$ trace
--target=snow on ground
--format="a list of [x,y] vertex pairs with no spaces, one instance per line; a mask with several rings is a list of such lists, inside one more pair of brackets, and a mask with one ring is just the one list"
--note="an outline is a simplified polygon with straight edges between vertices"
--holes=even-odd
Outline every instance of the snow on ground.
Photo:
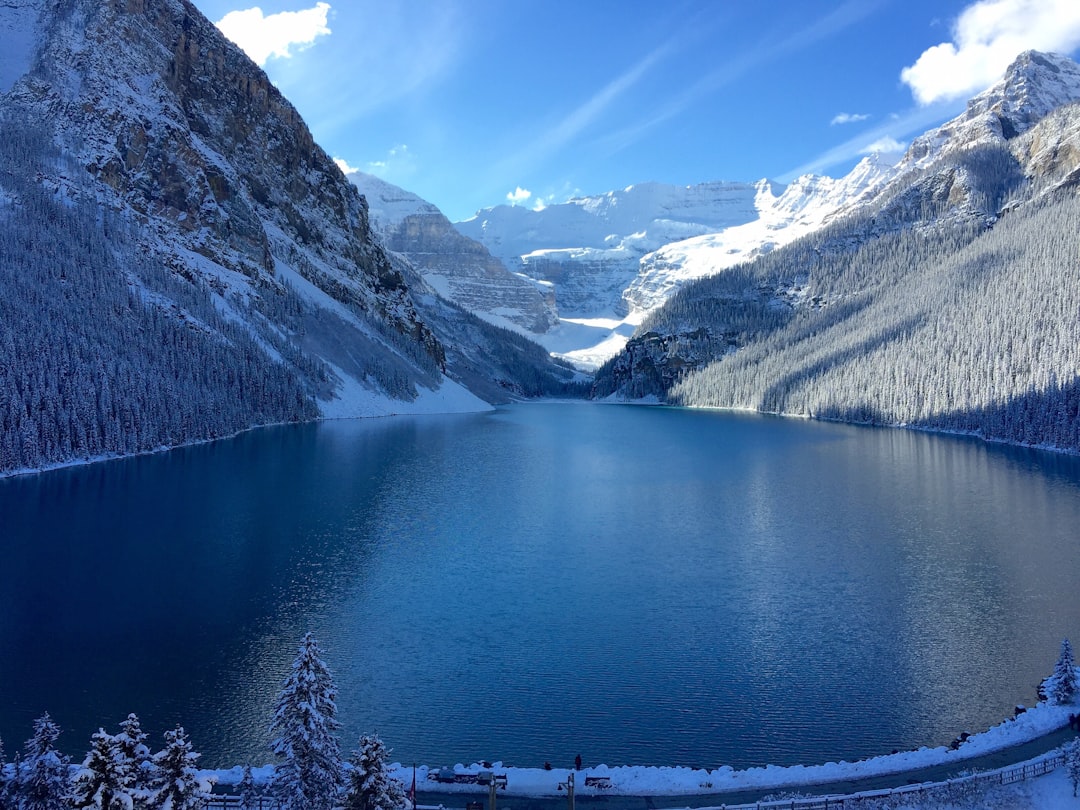
[[[736,770],[728,766],[710,770],[676,766],[591,766],[576,774],[575,793],[579,795],[674,796],[699,796],[747,790],[797,791],[803,787],[905,772],[940,765],[947,765],[1028,742],[1068,725],[1069,714],[1076,711],[1076,707],[1042,704],[970,738],[956,750],[943,746],[880,756],[854,762],[841,761],[809,766],[767,766]],[[453,772],[475,774],[487,769],[507,776],[507,786],[499,794],[537,797],[566,795],[559,786],[573,770],[562,768],[551,769],[512,767],[496,761],[488,769],[477,763],[453,766]],[[1072,792],[1063,767],[1033,782],[1012,786],[1003,795],[1032,803],[1000,806],[1030,807],[1036,810],[1072,806],[1062,802],[1061,797]],[[434,780],[441,767],[424,765],[415,768],[417,792],[487,794],[488,787],[472,783],[442,783]],[[229,769],[203,772],[223,785],[237,785],[243,774],[240,765]],[[412,784],[413,766],[396,763],[390,766],[391,775],[408,785]],[[607,789],[585,785],[585,776],[608,777],[611,786]],[[254,770],[256,781],[267,781],[273,773],[272,765]],[[927,804],[913,798],[912,810],[942,806],[937,803]]]
[[561,318],[558,325],[542,335],[529,335],[532,339],[539,343],[552,355],[566,360],[581,370],[594,371],[621,350],[640,322],[641,312],[621,318],[613,314],[589,318]]
[[440,414],[481,412],[494,410],[493,406],[482,400],[454,381],[444,378],[440,388],[433,390],[417,384],[418,398],[411,402],[390,398],[363,385],[350,375],[334,367],[340,380],[335,399],[317,401],[323,418],[334,419],[399,415]]

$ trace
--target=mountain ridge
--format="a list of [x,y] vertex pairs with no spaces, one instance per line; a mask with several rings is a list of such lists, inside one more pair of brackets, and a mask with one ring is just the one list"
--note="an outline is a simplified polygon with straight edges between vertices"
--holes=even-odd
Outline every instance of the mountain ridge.
[[[0,110],[8,155],[0,171],[0,248],[6,316],[0,319],[1,414],[0,471],[48,466],[74,458],[140,452],[234,433],[254,425],[311,418],[487,409],[490,402],[470,392],[469,386],[497,402],[539,391],[565,392],[572,375],[514,336],[472,320],[450,303],[435,305],[422,281],[384,251],[371,228],[366,202],[312,136],[299,114],[257,66],[187,0],[69,0],[59,3],[17,1],[0,7],[0,30],[18,33],[19,53],[3,62]],[[35,345],[13,329],[49,300],[65,300],[80,316],[37,325]],[[77,241],[92,260],[57,265]],[[468,341],[468,354],[447,344]],[[141,429],[118,430],[118,419]],[[35,243],[52,245],[52,257]]]
[[[777,250],[688,285],[647,318],[623,350],[597,373],[596,396],[657,396],[673,404],[739,408],[859,422],[953,430],[1005,441],[1080,451],[1075,392],[1080,376],[1074,304],[1080,297],[1074,270],[1080,258],[1074,232],[1080,198],[1080,102],[1080,67],[1053,56],[1024,53],[1000,83],[975,99],[964,114],[915,140],[892,178],[858,205],[843,209],[821,228]],[[1017,123],[1002,128],[1000,99],[1033,99],[1007,110]],[[1050,92],[1039,90],[1040,76],[1049,78]]]

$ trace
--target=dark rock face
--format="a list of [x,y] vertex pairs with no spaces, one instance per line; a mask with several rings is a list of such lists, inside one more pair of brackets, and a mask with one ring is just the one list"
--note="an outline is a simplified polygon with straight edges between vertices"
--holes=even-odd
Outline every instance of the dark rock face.
[[736,336],[734,332],[715,336],[706,328],[702,328],[671,334],[649,331],[636,336],[628,341],[623,351],[600,370],[592,392],[593,397],[601,398],[616,392],[633,399],[651,396],[663,399],[676,382],[689,372],[702,368],[722,351],[735,346]]
[[176,251],[192,251],[257,283],[275,283],[280,262],[331,296],[386,321],[402,334],[417,336],[437,358],[441,348],[412,305],[403,279],[372,239],[365,202],[315,140],[297,112],[261,71],[186,0],[67,0],[46,16],[45,43],[36,71],[15,90],[20,99],[46,111],[64,145],[77,156],[83,168],[114,193],[110,205],[128,207]]

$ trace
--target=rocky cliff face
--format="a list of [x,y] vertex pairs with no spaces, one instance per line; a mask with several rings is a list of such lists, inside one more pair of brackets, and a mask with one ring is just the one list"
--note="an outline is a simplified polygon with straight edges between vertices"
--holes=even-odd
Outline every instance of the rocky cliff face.
[[348,176],[368,201],[372,224],[386,248],[405,257],[432,287],[445,297],[470,311],[495,323],[542,334],[558,321],[552,290],[520,274],[512,273],[481,244],[461,234],[435,205],[378,178],[361,172],[350,172]]
[[[323,416],[357,416],[416,411],[477,410],[488,406],[468,390],[532,394],[569,378],[536,347],[507,343],[503,333],[473,322],[452,306],[432,306],[424,283],[394,262],[373,231],[366,201],[315,141],[297,112],[257,67],[186,0],[8,0],[0,5],[0,29],[5,35],[0,64],[0,125],[8,141],[0,175],[0,217],[15,210],[11,222],[26,223],[31,203],[52,223],[72,219],[86,232],[48,234],[56,244],[90,244],[95,259],[79,272],[78,284],[96,290],[94,274],[109,272],[107,309],[99,310],[87,299],[77,309],[86,329],[55,333],[57,356],[28,357],[0,323],[0,367],[52,369],[78,353],[103,359],[85,370],[82,390],[107,390],[118,408],[80,408],[80,433],[100,437],[85,447],[67,437],[58,442],[41,420],[11,430],[35,430],[34,450],[10,462],[18,467],[52,463],[73,452],[131,452],[233,432],[253,424]],[[201,414],[182,413],[183,425],[162,429],[187,393],[176,380],[182,372],[199,391]],[[0,241],[10,268],[40,264],[40,257],[12,238]],[[105,424],[124,403],[138,399],[142,431],[133,438],[128,424]],[[137,342],[151,335],[160,343],[195,346],[161,360]],[[50,290],[67,282],[62,268],[42,267],[45,277],[26,281]],[[201,416],[239,398],[238,386],[251,396],[217,423]],[[23,286],[4,295],[27,293],[14,310],[31,307],[42,291]],[[467,358],[447,345],[459,340],[484,347]],[[67,431],[65,410],[49,415],[48,424]],[[201,374],[203,356],[213,359],[212,373]],[[133,355],[113,363],[117,346]],[[422,239],[437,240],[432,231],[421,229]],[[154,328],[132,329],[140,319]],[[71,216],[52,209],[68,205]]]
[[[376,314],[403,333],[416,335],[435,357],[441,350],[415,312],[401,279],[372,240],[365,206],[330,158],[315,142],[295,109],[256,67],[189,3],[178,0],[114,0],[110,2],[69,1],[44,14],[44,40],[33,71],[10,92],[12,99],[44,113],[64,147],[100,185],[103,202],[128,208],[175,251],[195,253],[254,282],[278,281],[277,266],[283,263],[336,300]],[[234,281],[215,274],[215,283],[235,287]]]

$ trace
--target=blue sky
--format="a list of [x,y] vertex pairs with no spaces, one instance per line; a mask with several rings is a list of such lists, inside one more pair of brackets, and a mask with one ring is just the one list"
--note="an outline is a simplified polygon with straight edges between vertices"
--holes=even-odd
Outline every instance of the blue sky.
[[479,209],[511,201],[531,207],[648,181],[689,184],[711,180],[790,180],[806,171],[840,176],[874,145],[906,144],[912,136],[960,112],[967,97],[992,84],[1015,54],[1029,47],[1077,56],[1080,48],[1080,2],[1073,0],[856,0],[845,2],[819,0],[643,2],[630,0],[271,0],[194,0],[197,7],[251,54],[304,116],[316,139],[332,155],[435,202],[453,221],[468,218]]

